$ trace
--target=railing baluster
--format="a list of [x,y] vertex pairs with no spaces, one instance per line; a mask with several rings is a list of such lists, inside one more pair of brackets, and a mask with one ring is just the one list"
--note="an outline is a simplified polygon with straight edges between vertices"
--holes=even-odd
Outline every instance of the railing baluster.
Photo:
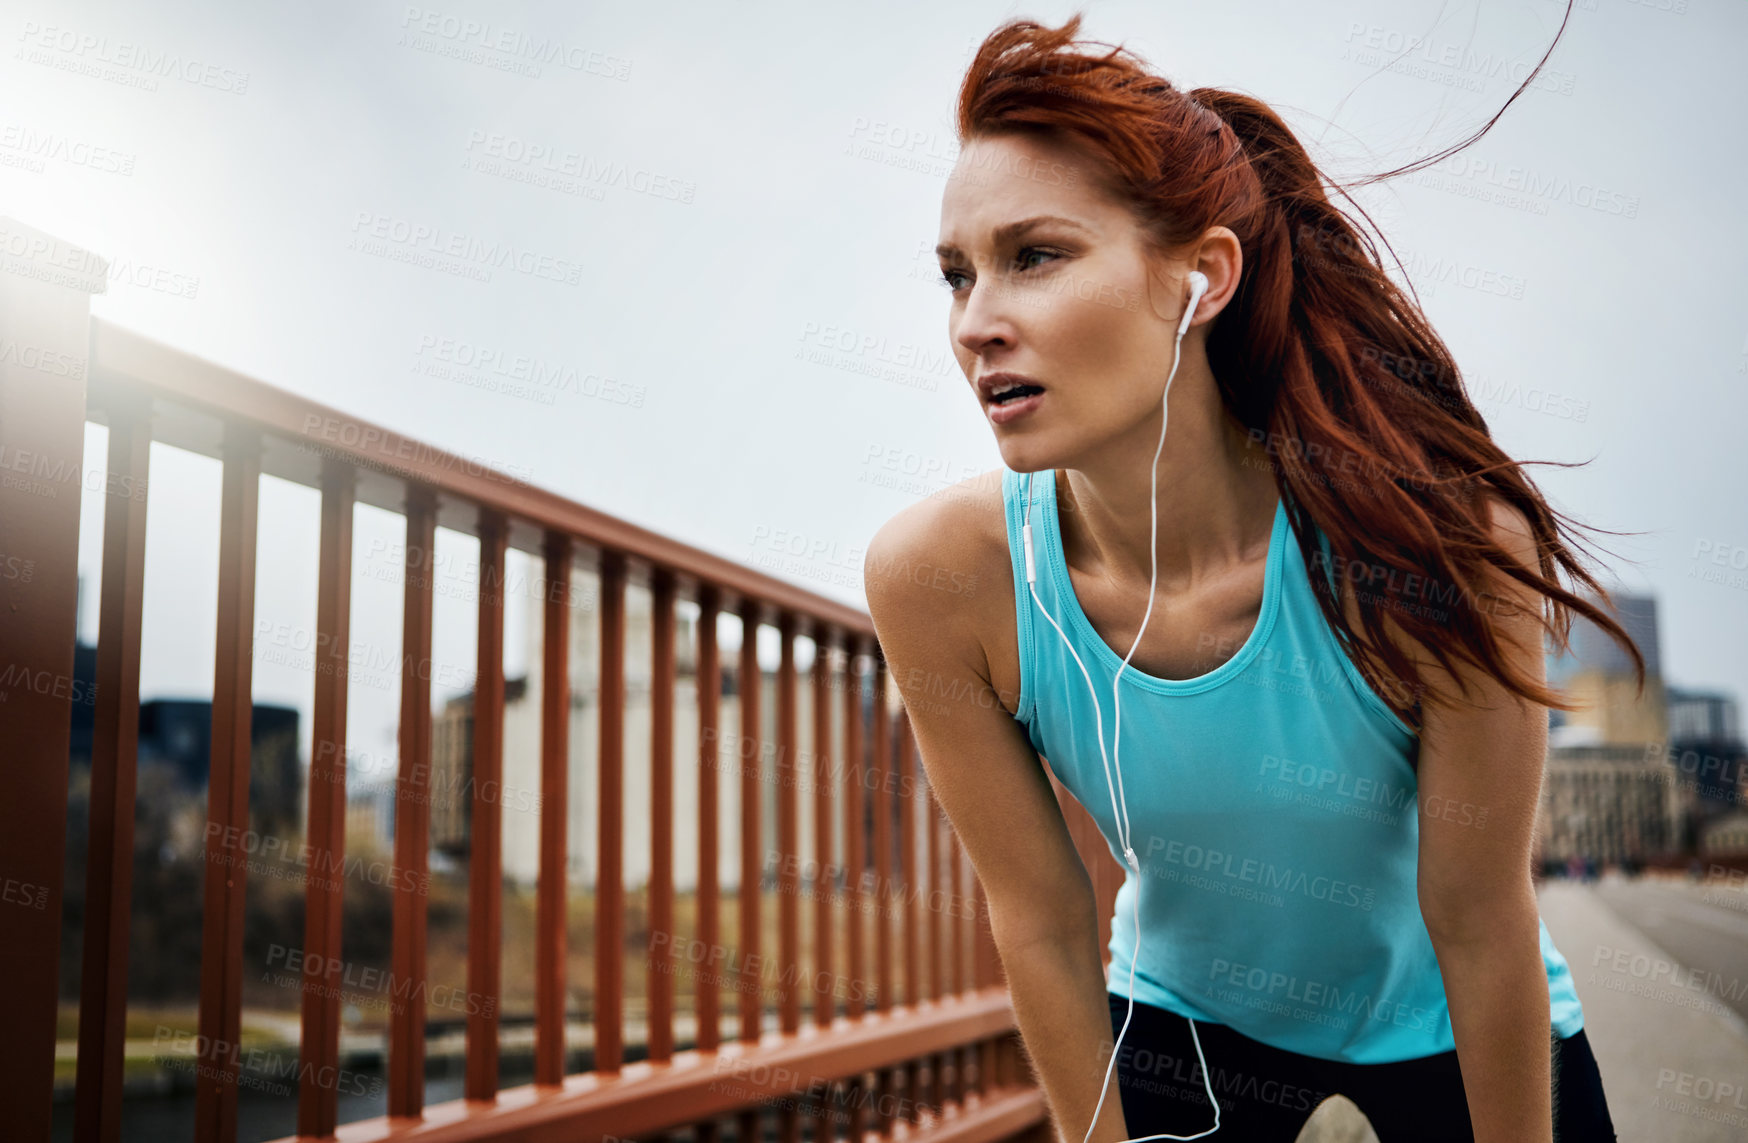
[[814,1021],[820,1028],[828,1027],[834,1021],[837,978],[833,975],[834,955],[834,932],[835,864],[833,860],[833,802],[830,689],[831,683],[830,629],[816,621],[809,630],[816,645],[812,671],[812,703],[814,738],[815,914],[814,939],[815,981],[825,980],[825,988],[814,987]]
[[105,402],[108,425],[108,493],[105,498],[99,634],[97,649],[77,1071],[78,1083],[75,1128],[76,1143],[115,1143],[119,1141],[127,1000],[139,714],[139,681],[147,504],[124,491],[147,486],[151,442],[150,399],[117,395]]
[[[676,663],[674,607],[676,587],[673,575],[664,568],[654,573],[652,588],[651,795],[652,799],[650,931],[661,934],[661,959],[671,961],[674,944],[674,783],[673,760]],[[649,1006],[649,1058],[654,1061],[670,1060],[674,1052],[674,979],[670,963],[657,970],[652,947],[648,984]]]
[[892,804],[886,781],[891,764],[891,725],[888,713],[887,668],[884,656],[877,648],[873,661],[872,693],[873,701],[873,761],[871,770],[874,810],[874,860],[877,871],[874,890],[875,898],[876,1010],[885,1013],[892,1009],[892,896],[891,892]]
[[[74,705],[84,699],[75,680],[79,593],[79,556],[88,380],[97,375],[90,337],[90,294],[107,289],[110,262],[8,216],[0,219],[5,271],[0,277],[0,435],[0,457],[8,473],[0,486],[0,545],[7,574],[0,577],[0,666],[7,678],[0,700],[0,743],[4,743],[5,798],[0,799],[0,878],[8,891],[0,953],[0,976],[8,985],[5,1034],[0,1036],[0,1124],[20,1138],[48,1139],[52,1126],[64,902],[70,766]],[[125,488],[144,497],[144,484]],[[80,1088],[88,1081],[81,1058]]]
[[[778,959],[782,972],[780,983],[780,1028],[785,1034],[797,1031],[800,1025],[800,998],[797,978],[800,964],[799,837],[798,792],[796,787],[798,746],[796,676],[794,657],[795,619],[787,610],[779,615],[780,657],[777,682],[777,744],[775,766],[777,805],[777,849],[779,853],[779,942]],[[786,1114],[781,1118],[786,1130],[792,1118]]]
[[233,421],[224,430],[215,661],[203,896],[199,1021],[201,1066],[196,1075],[195,1143],[230,1143],[235,1138],[240,1053],[240,1009],[247,859],[245,855],[251,753],[253,628],[261,437],[258,430]]
[[390,1021],[388,1115],[418,1118],[424,1107],[426,939],[429,868],[430,773],[432,741],[431,696],[436,498],[431,489],[415,484],[407,489],[404,509],[406,528],[399,749],[394,836],[395,868],[393,903],[392,995],[397,999]]
[[742,635],[738,675],[740,734],[736,752],[741,778],[741,836],[738,943],[741,954],[739,1004],[741,1041],[757,1042],[762,1030],[762,986],[758,978],[762,907],[761,810],[762,746],[760,732],[760,672],[757,654],[757,638],[760,608],[757,600],[742,598],[740,612]]
[[846,1117],[846,1128],[847,1138],[854,1143],[863,1143],[865,1134],[869,1126],[865,1106],[869,1089],[864,1075],[859,1074],[850,1078],[846,1085],[847,1089],[848,1110]]
[[[720,751],[719,717],[722,682],[717,634],[719,600],[716,588],[706,587],[700,590],[696,681],[699,722],[699,871],[696,902],[697,938],[702,948],[712,952],[720,947],[719,799]],[[694,975],[698,1050],[713,1051],[720,1045],[720,983],[714,969],[708,964]]]
[[481,508],[479,515],[479,578],[477,620],[477,656],[473,709],[471,824],[469,838],[467,981],[469,990],[466,1029],[466,1098],[492,1101],[498,1092],[502,890],[502,799],[504,696],[504,589],[506,566],[507,523],[501,512]]
[[858,664],[864,640],[846,633],[845,643],[844,728],[844,782],[847,976],[853,984],[847,1002],[847,1014],[852,1019],[860,1019],[863,1013],[865,968],[861,883],[867,864],[864,822],[864,775],[861,693],[861,683]]
[[814,1143],[835,1143],[836,1135],[833,1113],[838,1085],[834,1082],[824,1085],[824,1093],[818,1101],[810,1106],[809,1120],[812,1126]]
[[626,566],[623,555],[610,550],[602,552],[600,565],[599,800],[599,879],[596,896],[595,1072],[612,1075],[620,1070],[623,1056],[623,959],[624,955],[623,818],[624,613]]
[[567,533],[550,530],[545,533],[545,576],[547,585],[544,606],[541,718],[541,770],[540,853],[537,892],[536,1013],[536,1084],[558,1085],[564,1080],[567,1023],[566,982],[568,894],[569,742],[571,696],[569,672],[572,540]]
[[302,998],[298,1127],[300,1135],[331,1136],[336,1126],[338,1085],[331,1080],[340,1067],[340,1004],[342,961],[343,877],[324,875],[345,870],[346,742],[355,476],[351,465],[331,457],[323,462],[318,574],[317,627],[311,765],[308,786],[307,839],[313,866],[325,874],[305,880],[304,960],[326,968],[321,988],[305,988]]
[[920,929],[916,895],[916,828],[912,742],[906,708],[900,705],[897,714],[898,761],[895,797],[898,801],[900,862],[899,889],[902,896],[902,929],[905,987],[904,1002],[914,1008],[921,998],[919,945]]
[[994,943],[988,915],[988,902],[981,883],[973,870],[971,874],[979,922],[974,931],[973,950],[973,970],[976,988],[999,986],[1005,983],[1003,969]]
[[875,1122],[878,1131],[882,1138],[891,1139],[894,1135],[893,1128],[899,1111],[898,1076],[901,1065],[892,1065],[875,1070],[877,1092]]
[[[928,997],[938,1004],[943,999],[943,924],[958,925],[961,903],[949,888],[943,890],[940,871],[942,822],[937,800],[931,787],[924,785],[923,817],[926,834],[926,862],[927,872],[924,887],[929,907],[929,933],[927,945],[929,952],[929,974]],[[950,920],[944,922],[943,911]]]
[[[955,916],[950,935],[950,970],[948,990],[956,995],[965,993],[976,986],[965,977],[964,941],[967,922],[965,918]],[[964,901],[961,874],[961,854],[956,835],[948,828],[946,832],[947,890],[955,904]],[[977,910],[977,901],[969,901],[973,915],[969,923],[975,926],[982,923]]]

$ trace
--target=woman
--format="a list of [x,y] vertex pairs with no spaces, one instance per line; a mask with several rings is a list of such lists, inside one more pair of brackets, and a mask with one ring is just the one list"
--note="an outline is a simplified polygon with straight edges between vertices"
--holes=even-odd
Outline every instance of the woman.
[[[900,512],[872,540],[865,569],[870,608],[933,787],[982,879],[1021,1034],[1064,1139],[1199,1138],[1290,1141],[1328,1093],[1353,1098],[1383,1140],[1615,1138],[1568,967],[1539,918],[1530,869],[1549,706],[1574,709],[1543,683],[1543,632],[1563,644],[1575,612],[1604,627],[1644,666],[1624,629],[1555,579],[1555,564],[1601,595],[1561,540],[1554,513],[1522,469],[1495,445],[1426,317],[1385,275],[1372,246],[1324,193],[1322,176],[1280,119],[1261,102],[1219,89],[1177,90],[1121,51],[1076,53],[1079,15],[1057,30],[1015,20],[984,41],[959,92],[959,163],[943,197],[940,254],[953,350],[994,431],[1004,469]],[[1096,820],[1126,872],[1112,924],[1110,981],[1100,966],[1094,897],[1039,756]],[[1014,587],[974,594],[943,587],[973,581]],[[1121,1100],[1104,1098],[1114,1066]]]

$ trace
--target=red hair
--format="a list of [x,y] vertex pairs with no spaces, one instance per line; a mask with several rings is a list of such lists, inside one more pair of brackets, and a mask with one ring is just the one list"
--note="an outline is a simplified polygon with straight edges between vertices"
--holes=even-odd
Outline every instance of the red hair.
[[[1581,614],[1628,649],[1643,694],[1646,662],[1626,631],[1600,608],[1559,585],[1556,566],[1601,601],[1608,597],[1562,541],[1560,519],[1521,465],[1555,461],[1514,461],[1499,448],[1467,394],[1455,361],[1418,305],[1387,275],[1370,238],[1328,197],[1330,184],[1280,117],[1262,101],[1218,88],[1178,89],[1124,48],[1075,39],[1083,16],[1076,14],[1058,29],[1014,19],[986,37],[962,81],[955,118],[959,142],[1022,132],[1077,145],[1094,158],[1097,185],[1130,207],[1151,246],[1162,252],[1185,249],[1213,225],[1232,229],[1242,245],[1242,272],[1235,294],[1209,330],[1206,352],[1225,407],[1267,451],[1306,564],[1356,586],[1360,632],[1351,629],[1325,575],[1311,576],[1322,610],[1355,664],[1417,731],[1424,725],[1419,699],[1446,701],[1425,684],[1413,660],[1385,636],[1384,616],[1425,648],[1454,678],[1453,657],[1465,659],[1523,699],[1568,711],[1576,705],[1511,665],[1487,616],[1507,576],[1544,598],[1538,620],[1565,649],[1574,613]],[[1530,570],[1494,538],[1493,500],[1521,511],[1536,542],[1536,568]],[[1538,74],[1554,46],[1489,122],[1467,140],[1415,163],[1353,183],[1362,186],[1439,161],[1479,138]],[[1329,537],[1330,557],[1315,547],[1309,523]],[[1087,42],[1111,50],[1095,55],[1073,50]]]

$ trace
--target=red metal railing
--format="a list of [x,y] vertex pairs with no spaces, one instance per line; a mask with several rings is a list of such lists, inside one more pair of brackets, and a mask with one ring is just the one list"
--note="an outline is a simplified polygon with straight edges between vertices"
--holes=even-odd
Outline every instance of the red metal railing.
[[[911,1138],[965,1141],[1047,1137],[1043,1101],[1027,1073],[975,876],[971,878],[972,921],[931,908],[920,918],[915,899],[960,901],[968,866],[916,765],[914,741],[891,690],[865,613],[90,317],[87,293],[19,272],[0,275],[7,334],[58,348],[85,363],[75,378],[0,359],[0,446],[44,452],[78,470],[86,419],[108,425],[109,447],[75,1105],[76,1139],[120,1139],[146,501],[151,441],[223,459],[220,566],[200,970],[196,1138],[218,1143],[236,1138],[239,1038],[246,877],[235,875],[248,816],[257,493],[263,473],[321,491],[315,686],[307,822],[309,852],[333,869],[345,855],[347,662],[354,507],[366,503],[404,515],[407,526],[391,968],[401,983],[426,981],[426,897],[409,887],[429,873],[430,801],[418,794],[432,751],[431,675],[434,535],[438,525],[479,537],[478,652],[472,746],[474,776],[468,875],[467,989],[487,1002],[467,1016],[465,1099],[425,1107],[425,1004],[399,1005],[388,1028],[386,1117],[337,1125],[341,1014],[337,989],[303,992],[298,1139],[639,1139],[687,1128],[706,1141],[731,1117],[747,1140],[773,1112],[780,1139],[801,1139],[801,1119],[814,1114],[812,1138],[837,1138],[838,1124],[795,1094],[851,1093],[848,1138],[891,1137],[901,1118]],[[649,971],[647,1058],[627,1063],[623,1006],[626,589],[646,583],[653,603],[651,927],[674,929],[674,830],[699,830],[697,941],[720,944],[716,773],[719,767],[717,615],[731,609],[741,621],[739,734],[762,743],[757,629],[779,631],[774,774],[756,748],[741,771],[739,934],[743,984],[734,1041],[723,1043],[714,978],[697,977],[695,1046],[676,1051],[674,973]],[[55,1033],[55,981],[67,792],[68,700],[32,690],[1,704],[11,798],[0,803],[0,873],[44,886],[50,900],[7,936],[0,971],[24,987],[0,1047],[0,1114],[26,1138],[47,1138]],[[509,547],[544,557],[543,651],[533,1084],[498,1090],[502,806],[482,792],[503,773],[504,567]],[[795,971],[785,971],[776,1031],[767,1033],[752,958],[761,957],[762,786],[776,784],[776,852],[800,854],[796,758],[812,757],[814,852],[831,854],[840,822],[851,872],[875,869],[873,1009],[853,989],[840,1015],[832,989],[817,991],[807,1014]],[[568,718],[568,596],[577,559],[598,569],[601,664],[593,1071],[566,1075]],[[33,555],[31,581],[0,580],[8,660],[65,679],[72,669],[79,487],[69,497],[0,492],[8,545]],[[841,941],[832,894],[816,892],[812,948],[802,949],[797,864],[779,863],[777,962],[864,980],[859,878],[847,875]],[[674,822],[675,606],[682,598],[697,604],[699,821]],[[310,877],[305,888],[305,955],[340,962],[342,883]],[[810,751],[797,742],[797,636],[816,641],[810,701],[822,716],[841,697],[841,742],[818,716]],[[25,260],[64,257],[65,245],[0,219],[0,247]],[[898,782],[831,779],[830,759],[862,760],[866,736],[874,775],[896,767]],[[894,937],[910,989],[894,1003]],[[864,727],[863,686],[875,712]]]

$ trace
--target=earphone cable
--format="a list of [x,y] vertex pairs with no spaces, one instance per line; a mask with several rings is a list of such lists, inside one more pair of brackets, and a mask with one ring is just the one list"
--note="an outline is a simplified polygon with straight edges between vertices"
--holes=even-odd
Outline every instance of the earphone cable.
[[[1102,729],[1102,711],[1088,670],[1063,630],[1038,597],[1035,587],[1036,572],[1032,545],[1030,516],[1032,473],[1027,474],[1022,530],[1028,588],[1039,610],[1051,624],[1079,666],[1094,705],[1096,730],[1119,840],[1126,862],[1136,876],[1132,905],[1135,946],[1132,952],[1127,1014],[1116,1041],[1086,1139],[1090,1138],[1103,1106],[1122,1040],[1134,1013],[1134,981],[1140,945],[1139,899],[1143,878],[1138,859],[1130,842],[1130,829],[1120,767],[1120,675],[1136,651],[1150,615],[1157,578],[1157,466],[1166,432],[1169,390],[1181,356],[1181,340],[1207,281],[1199,273],[1192,275],[1192,293],[1174,342],[1173,361],[1162,398],[1162,426],[1150,476],[1150,584],[1147,608],[1133,644],[1113,678],[1114,732],[1113,754],[1117,756],[1116,781],[1112,781],[1112,762],[1106,755]],[[1162,1133],[1127,1139],[1123,1143],[1144,1143],[1155,1139],[1194,1140],[1219,1130],[1221,1109],[1212,1089],[1211,1078],[1193,1019],[1188,1018],[1210,1105],[1214,1106],[1215,1118],[1213,1126],[1195,1135],[1184,1136]]]

